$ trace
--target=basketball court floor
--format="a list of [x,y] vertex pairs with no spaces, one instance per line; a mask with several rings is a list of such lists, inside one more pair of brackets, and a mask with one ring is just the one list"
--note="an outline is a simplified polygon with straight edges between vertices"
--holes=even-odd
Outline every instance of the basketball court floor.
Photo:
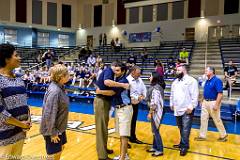
[[[228,141],[226,142],[217,142],[218,134],[219,133],[210,131],[208,133],[208,140],[200,142],[192,140],[197,136],[198,129],[192,129],[190,140],[191,147],[188,154],[184,157],[180,157],[178,150],[173,148],[172,145],[178,143],[179,139],[179,134],[177,126],[162,125],[160,130],[164,145],[164,156],[155,158],[145,151],[149,147],[152,142],[152,136],[150,123],[138,121],[137,124],[137,137],[147,144],[131,144],[132,148],[128,150],[131,160],[152,160],[156,159],[161,160],[232,160],[240,160],[240,135],[236,134],[229,134]],[[69,117],[69,122],[67,132],[68,141],[62,154],[62,160],[96,160],[97,158],[95,143],[95,134],[94,115],[70,112]],[[46,156],[46,155],[43,137],[39,133],[39,121],[41,114],[41,108],[37,107],[31,107],[33,126],[28,133],[23,150],[23,156],[28,157],[32,157],[36,159],[41,156]],[[112,158],[119,155],[119,139],[118,135],[114,133],[114,119],[111,119],[109,125],[109,137],[108,148],[114,149],[114,154],[108,156]]]

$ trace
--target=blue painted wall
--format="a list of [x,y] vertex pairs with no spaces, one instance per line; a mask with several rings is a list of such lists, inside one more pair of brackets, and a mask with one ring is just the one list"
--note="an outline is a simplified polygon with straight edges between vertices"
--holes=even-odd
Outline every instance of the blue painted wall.
[[[17,42],[19,45],[20,46],[31,46],[33,45],[31,44],[36,44],[32,46],[34,47],[36,46],[37,34],[33,32],[32,28],[13,27],[11,27],[13,26],[0,26],[0,43],[3,43],[4,41],[4,30],[5,28],[9,29],[13,29],[17,30]],[[58,35],[61,34],[69,35],[69,46],[75,46],[76,44],[76,33],[63,32],[59,31],[54,31],[37,29],[37,32],[46,32],[50,33],[49,38],[50,38],[49,43],[50,41],[50,46],[45,46],[48,47],[58,47]]]

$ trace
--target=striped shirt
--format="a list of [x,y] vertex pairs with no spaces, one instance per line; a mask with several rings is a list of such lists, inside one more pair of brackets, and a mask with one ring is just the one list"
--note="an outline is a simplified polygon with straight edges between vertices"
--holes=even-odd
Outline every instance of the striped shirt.
[[20,77],[15,78],[11,78],[0,75],[0,146],[4,146],[15,143],[18,141],[26,138],[26,132],[23,131],[22,128],[5,123],[6,121],[9,117],[13,117],[21,121],[25,121],[28,120],[29,116],[29,108],[27,104],[27,97],[25,85],[23,81]]

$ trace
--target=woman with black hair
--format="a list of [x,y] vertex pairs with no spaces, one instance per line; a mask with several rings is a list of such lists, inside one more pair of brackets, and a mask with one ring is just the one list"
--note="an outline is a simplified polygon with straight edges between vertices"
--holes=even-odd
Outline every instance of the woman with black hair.
[[20,66],[21,59],[14,46],[10,44],[1,44],[0,47],[0,159],[15,159],[12,157],[20,157],[22,153],[22,150],[26,136],[26,132],[31,128],[30,115],[29,108],[27,104],[27,97],[26,90],[24,82],[21,77],[16,77],[13,72],[14,69]]
[[148,149],[147,152],[153,152],[152,156],[156,157],[158,156],[162,156],[163,154],[163,145],[161,137],[159,133],[159,130],[162,117],[163,113],[163,108],[164,92],[165,84],[162,76],[161,76],[156,72],[154,72],[151,74],[150,81],[151,84],[148,90],[146,99],[148,103],[149,108],[150,108],[148,116],[148,118],[151,122],[152,129],[153,135],[153,144],[152,148]]

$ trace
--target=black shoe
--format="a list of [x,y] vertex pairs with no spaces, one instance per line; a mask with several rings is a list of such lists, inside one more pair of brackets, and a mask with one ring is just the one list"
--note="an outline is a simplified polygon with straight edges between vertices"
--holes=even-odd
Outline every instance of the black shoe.
[[143,144],[143,142],[137,139],[131,140],[132,139],[128,140],[132,143],[141,144]]
[[109,154],[113,154],[113,150],[109,149],[107,149],[107,153]]
[[128,142],[128,146],[127,146],[129,150],[131,147],[131,146]]
[[180,144],[175,144],[177,145],[173,145],[173,148],[180,148]]
[[183,148],[181,149],[180,150],[180,156],[185,156],[187,153],[188,149],[184,148]]

